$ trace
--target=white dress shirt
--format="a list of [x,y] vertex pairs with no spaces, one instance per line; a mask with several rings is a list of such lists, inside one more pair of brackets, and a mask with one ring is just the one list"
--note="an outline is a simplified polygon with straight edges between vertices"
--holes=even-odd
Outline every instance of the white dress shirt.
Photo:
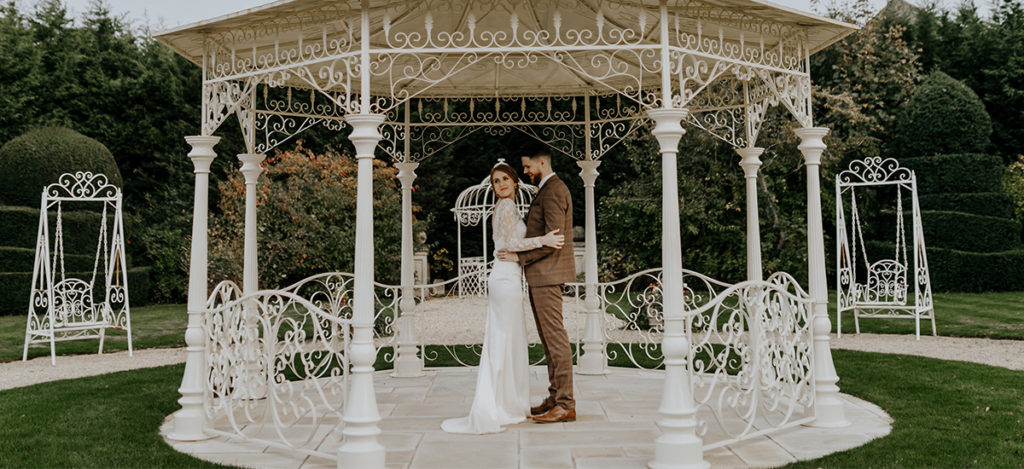
[[553,173],[550,173],[541,180],[538,186],[538,190],[540,190],[543,186],[555,173],[551,172]]

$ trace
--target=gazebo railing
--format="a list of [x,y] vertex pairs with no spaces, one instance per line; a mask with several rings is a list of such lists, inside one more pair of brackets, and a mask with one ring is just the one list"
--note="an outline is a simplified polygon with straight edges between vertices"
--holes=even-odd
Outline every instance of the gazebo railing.
[[[698,411],[698,429],[707,450],[813,420],[814,394],[811,298],[789,274],[775,273],[765,281],[746,281],[731,285],[692,271],[684,270],[684,311],[690,351],[690,375]],[[664,328],[662,270],[657,268],[635,273],[623,279],[597,284],[606,351],[610,363],[625,357],[632,366],[650,369],[662,367],[664,359],[661,350]],[[575,304],[582,306],[585,298],[583,284],[569,284],[569,291],[575,293]]]
[[812,299],[787,273],[776,273],[766,281],[747,281],[731,286],[697,309],[687,311],[687,332],[691,346],[690,369],[694,398],[699,410],[698,429],[707,450],[808,422],[814,419],[813,407],[815,395],[813,366]]
[[[209,383],[205,401],[213,433],[250,439],[328,457],[305,446],[312,440],[295,440],[296,431],[283,429],[298,426],[309,439],[322,425],[338,425],[344,392],[347,347],[352,316],[353,274],[336,272],[317,275],[282,289],[244,295],[236,284],[224,281],[214,289],[207,306],[206,322]],[[684,271],[684,311],[690,348],[689,369],[698,415],[698,429],[707,450],[813,420],[814,393],[811,297],[786,273],[776,273],[764,281],[722,282],[692,271]],[[651,369],[662,367],[661,345],[664,329],[662,269],[649,269],[615,281],[597,284],[605,345],[610,363],[625,357],[632,366]],[[395,341],[401,287],[375,283],[375,333],[378,349]],[[430,349],[421,343],[421,357],[428,365],[446,355],[462,366],[473,366],[481,354],[480,343],[468,344],[438,344]],[[564,317],[576,319],[576,355],[582,348],[586,287],[581,283],[566,284]],[[447,281],[412,287],[420,310],[425,292],[444,291],[446,295],[456,295],[459,277]],[[394,361],[393,351],[383,358]]]
[[[353,316],[354,274],[345,272],[329,272],[312,276],[285,287],[281,291],[292,293],[312,303],[333,317],[350,320]],[[396,345],[397,331],[395,325],[400,313],[401,287],[374,282],[374,341],[379,352],[382,347]],[[392,352],[383,354],[385,361],[393,363],[396,355]]]
[[312,302],[293,293],[279,290],[265,290],[243,295],[234,282],[222,282],[212,292],[204,315],[206,376],[203,400],[206,417],[205,434],[251,441],[332,461],[337,458],[336,448],[317,448],[325,435],[336,430],[340,424],[346,392],[349,361],[346,352],[350,339],[351,319],[331,314]]

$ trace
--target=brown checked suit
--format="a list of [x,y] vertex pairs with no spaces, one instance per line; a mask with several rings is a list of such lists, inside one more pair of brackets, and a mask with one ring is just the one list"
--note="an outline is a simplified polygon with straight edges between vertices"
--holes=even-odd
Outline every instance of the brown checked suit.
[[565,283],[576,280],[572,236],[572,201],[568,188],[555,174],[544,183],[531,205],[526,220],[526,238],[541,236],[557,228],[566,237],[562,249],[545,247],[518,253],[519,263],[523,266],[528,285],[531,305],[547,362],[549,382],[549,400],[567,409],[574,409],[572,362],[572,356],[562,314],[562,294]]

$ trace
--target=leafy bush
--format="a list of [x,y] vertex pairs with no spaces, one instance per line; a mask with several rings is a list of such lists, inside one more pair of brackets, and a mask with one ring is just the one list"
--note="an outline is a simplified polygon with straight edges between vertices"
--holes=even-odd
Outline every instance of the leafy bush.
[[[973,252],[998,252],[1019,248],[1020,242],[1021,225],[1015,219],[986,216],[962,212],[922,210],[921,214],[925,243],[928,249],[932,247],[954,249]],[[896,217],[894,212],[884,211],[881,218],[886,224],[880,234],[884,240],[894,240]],[[912,243],[912,227],[909,207],[905,207],[905,228],[907,235],[908,245]]]
[[[315,274],[330,271],[353,271],[356,196],[357,190],[357,162],[353,157],[332,152],[322,155],[315,155],[300,145],[295,150],[280,153],[264,163],[265,173],[261,175],[258,190],[258,260],[261,287],[283,286]],[[210,250],[210,279],[241,279],[244,238],[245,185],[243,176],[236,172],[217,185],[220,197],[219,212],[211,221]],[[374,160],[374,228],[376,281],[397,284],[400,277],[401,232],[401,190],[396,178],[397,170],[378,160]]]
[[1001,190],[1000,183],[1004,171],[1001,158],[995,155],[977,154],[951,154],[900,159],[902,165],[914,170],[917,180],[919,194],[997,192]]
[[1010,200],[1010,204],[1013,212],[1013,216],[1024,225],[1024,155],[1018,157],[1017,161],[1009,165],[1006,169],[1002,182],[1003,191]]
[[[35,254],[35,250],[30,248],[10,247],[0,247],[0,272],[31,272],[34,266]],[[93,254],[73,254],[65,253],[64,259],[65,265],[65,269],[71,271],[81,271],[92,270],[95,258]]]
[[13,139],[0,148],[0,203],[7,205],[38,207],[42,190],[45,186],[56,182],[61,174],[78,171],[88,171],[105,174],[113,184],[121,188],[122,180],[113,156],[103,144],[70,129],[61,127],[44,127],[33,130]]
[[937,70],[929,75],[901,111],[896,121],[894,146],[901,157],[916,157],[940,154],[982,152],[988,149],[992,132],[992,123],[983,103],[974,91],[961,82]]
[[[919,202],[922,210],[951,211],[964,212],[979,215],[1004,218],[1013,218],[1013,213],[1009,198],[1005,194],[996,192],[982,192],[980,193],[948,193],[919,195]],[[904,198],[904,207],[910,207],[911,202],[910,198]]]
[[[0,206],[0,242],[3,246],[26,248],[34,250],[38,234],[39,216],[39,210],[35,208],[23,207],[8,207]],[[62,214],[65,249],[66,254],[86,254],[93,256],[96,249],[101,214],[97,212],[81,211],[67,211]],[[54,234],[56,219],[56,211],[50,211],[49,215],[51,239]]]

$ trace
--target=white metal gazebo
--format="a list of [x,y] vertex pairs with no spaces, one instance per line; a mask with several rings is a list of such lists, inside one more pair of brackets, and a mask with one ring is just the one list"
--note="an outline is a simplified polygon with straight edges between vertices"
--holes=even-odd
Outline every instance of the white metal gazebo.
[[[385,467],[372,367],[379,351],[374,343],[375,317],[398,310],[395,376],[422,375],[423,361],[415,332],[411,190],[418,163],[458,139],[479,130],[497,136],[517,130],[549,145],[555,152],[578,160],[585,189],[585,335],[577,372],[587,374],[603,373],[607,367],[604,294],[612,285],[598,282],[594,189],[601,157],[629,133],[653,127],[661,152],[663,265],[650,283],[645,307],[661,317],[655,330],[665,374],[657,439],[651,467],[702,467],[704,449],[805,422],[828,427],[846,424],[830,352],[819,168],[827,128],[813,127],[809,56],[855,30],[853,26],[757,0],[557,0],[548,2],[500,0],[426,0],[422,2],[284,0],[162,32],[155,37],[204,69],[200,134],[188,137],[196,179],[188,306],[188,356],[170,438],[193,441],[218,433],[247,437],[237,419],[260,407],[278,427],[299,416],[340,415],[343,440],[335,455],[319,453],[295,441],[269,443],[320,457],[337,457],[338,467]],[[355,273],[312,279],[281,290],[259,290],[257,275],[256,186],[263,154],[316,124],[348,134],[356,149],[358,172]],[[733,286],[704,282],[707,289],[697,295],[682,266],[676,167],[684,125],[713,135],[735,147],[746,176],[748,280]],[[786,273],[762,277],[756,183],[762,151],[755,143],[768,108],[781,105],[795,118],[806,169],[809,295]],[[208,300],[207,253],[208,172],[219,137],[212,135],[231,114],[239,118],[248,152],[238,156],[247,184],[243,286],[221,285]],[[372,160],[377,155],[393,160],[403,189],[402,285],[393,288],[374,284]],[[743,415],[747,425],[719,440],[697,416],[698,407]],[[724,347],[743,365],[737,373],[711,351]],[[298,384],[316,387],[317,402],[297,401]],[[397,304],[387,304],[381,291],[396,291]],[[338,292],[337,285],[351,286],[351,298]],[[306,311],[300,318],[288,317],[287,311]],[[787,408],[777,419],[768,415]]]

